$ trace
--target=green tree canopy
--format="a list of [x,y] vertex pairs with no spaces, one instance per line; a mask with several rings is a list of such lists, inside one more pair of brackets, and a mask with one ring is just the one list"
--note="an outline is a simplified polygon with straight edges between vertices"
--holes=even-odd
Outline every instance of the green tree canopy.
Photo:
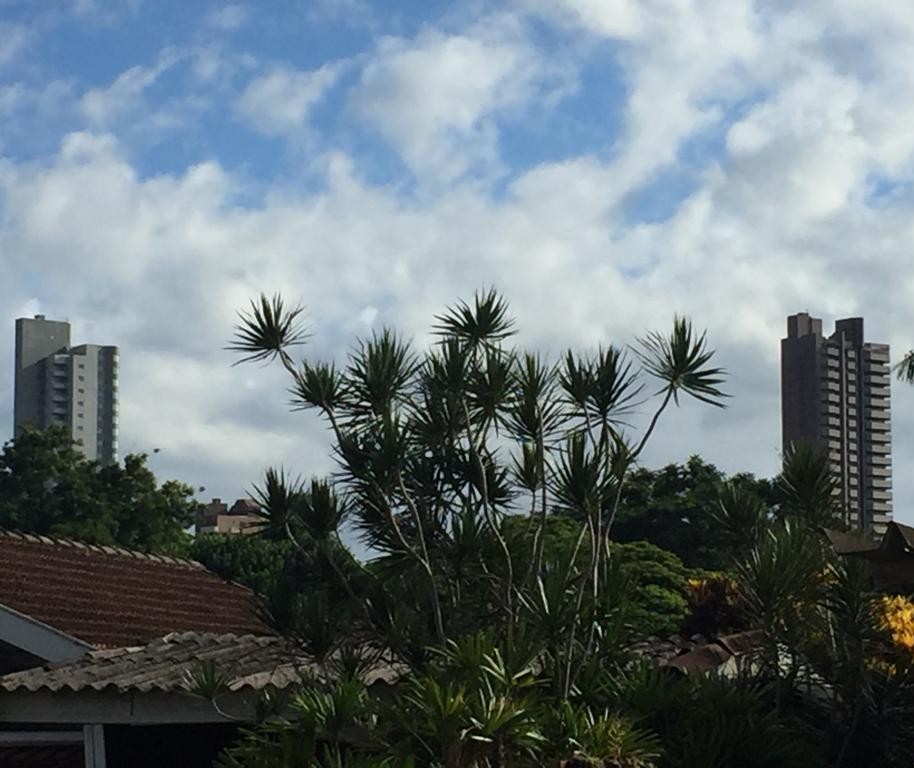
[[[686,596],[687,580],[703,573],[686,567],[677,555],[646,541],[613,544],[612,552],[628,590],[626,622],[635,635],[654,635],[665,636],[678,632],[688,611]],[[568,517],[555,515],[547,518],[543,536],[544,559],[548,562],[560,562],[571,557],[581,532],[582,524]],[[505,518],[503,529],[515,560],[523,568],[529,566],[529,554],[532,550],[533,536],[526,517],[519,515]],[[586,532],[581,546],[589,547],[589,537]]]
[[718,520],[721,497],[725,496],[728,484],[741,490],[744,495],[758,500],[769,510],[775,502],[770,481],[758,479],[745,472],[728,478],[721,470],[697,456],[693,456],[684,464],[671,464],[658,470],[639,468],[632,472],[624,488],[613,536],[618,542],[648,541],[663,549],[674,553],[689,567],[711,569],[723,568],[732,560],[734,542]]
[[195,536],[189,545],[187,554],[227,580],[233,581],[248,587],[262,595],[270,595],[277,587],[295,549],[288,540],[272,540],[260,535],[238,535],[203,534]]
[[192,522],[197,504],[192,487],[175,481],[168,481],[160,485],[147,465],[146,454],[127,454],[122,464],[102,465],[84,458],[63,428],[53,427],[43,431],[27,429],[4,445],[0,458],[0,527],[30,533],[68,537],[91,543],[122,546],[147,551],[169,551],[182,547],[188,538],[185,530]]

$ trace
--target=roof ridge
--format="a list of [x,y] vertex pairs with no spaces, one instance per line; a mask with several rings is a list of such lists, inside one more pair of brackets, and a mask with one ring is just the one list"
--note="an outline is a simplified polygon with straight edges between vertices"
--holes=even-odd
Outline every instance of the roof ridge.
[[68,547],[96,553],[127,557],[165,564],[175,565],[202,570],[212,573],[203,563],[193,559],[145,552],[116,545],[107,545],[91,544],[73,539],[21,532],[0,528],[0,538],[6,538],[41,544]]

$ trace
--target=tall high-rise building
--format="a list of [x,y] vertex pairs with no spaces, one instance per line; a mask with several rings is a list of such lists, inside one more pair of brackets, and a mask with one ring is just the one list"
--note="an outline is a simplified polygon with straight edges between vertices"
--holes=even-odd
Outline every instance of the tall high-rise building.
[[890,372],[889,345],[864,342],[863,318],[849,318],[836,321],[834,334],[823,337],[821,320],[800,312],[787,318],[788,334],[781,342],[782,435],[784,449],[803,441],[826,451],[837,483],[841,503],[847,514],[847,522],[852,528],[881,535],[892,516],[890,406]]
[[116,346],[82,345],[70,347],[70,325],[65,322],[47,320],[43,315],[16,320],[14,418],[16,435],[28,424],[42,430],[55,424],[66,428],[85,456],[110,464],[117,460],[117,384],[118,350]]

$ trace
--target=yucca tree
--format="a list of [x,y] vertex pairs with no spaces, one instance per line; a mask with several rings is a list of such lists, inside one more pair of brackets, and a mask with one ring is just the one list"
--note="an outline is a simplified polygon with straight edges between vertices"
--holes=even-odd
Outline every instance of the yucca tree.
[[[345,363],[295,359],[294,352],[307,339],[299,307],[288,307],[279,296],[258,298],[241,316],[231,348],[245,361],[279,361],[289,374],[293,409],[317,411],[332,431],[338,469],[332,481],[304,487],[272,469],[259,489],[268,532],[282,532],[309,552],[321,551],[350,598],[351,620],[338,645],[352,639],[407,666],[415,686],[427,678],[434,649],[489,627],[504,659],[516,657],[519,648],[532,643],[536,668],[548,677],[543,686],[561,700],[575,696],[577,678],[593,656],[612,654],[624,631],[618,575],[613,566],[610,536],[626,477],[643,452],[666,410],[687,397],[718,407],[724,404],[723,370],[710,364],[714,353],[687,319],[675,317],[670,334],[649,333],[632,348],[608,345],[588,354],[569,351],[554,363],[512,346],[516,329],[504,299],[492,289],[445,311],[434,320],[435,341],[428,350],[417,350],[389,328],[357,342]],[[579,522],[580,532],[574,549],[556,563],[545,556],[546,520],[552,515],[565,515]],[[474,717],[486,725],[477,737],[506,745],[493,723],[517,724],[515,693]],[[347,524],[378,557],[365,566],[345,549],[338,532]],[[528,519],[527,535],[521,540],[507,535],[503,520],[520,513]],[[461,765],[486,765],[492,754],[459,747]],[[628,425],[638,412],[648,417],[640,432]],[[467,687],[465,681],[434,696],[455,696]],[[519,740],[510,749],[536,750],[535,740]]]
[[774,488],[779,504],[780,517],[794,517],[813,529],[847,527],[847,512],[839,501],[837,478],[832,471],[827,452],[815,446],[802,442],[790,446],[784,454],[781,474],[775,479]]
[[[763,660],[772,676],[779,681],[783,673],[792,678],[801,672],[799,652],[803,651],[813,625],[821,628],[821,613],[818,608],[823,599],[826,576],[826,557],[821,538],[803,526],[789,520],[772,527],[736,566],[739,589],[744,605],[755,625],[764,632],[767,642]],[[791,655],[788,664],[782,656],[785,650]]]

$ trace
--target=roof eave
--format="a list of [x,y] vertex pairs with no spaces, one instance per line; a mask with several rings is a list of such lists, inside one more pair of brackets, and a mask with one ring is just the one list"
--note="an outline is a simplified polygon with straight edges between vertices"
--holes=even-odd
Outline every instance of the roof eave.
[[0,603],[0,639],[37,657],[49,662],[57,662],[75,659],[93,649],[93,645]]

